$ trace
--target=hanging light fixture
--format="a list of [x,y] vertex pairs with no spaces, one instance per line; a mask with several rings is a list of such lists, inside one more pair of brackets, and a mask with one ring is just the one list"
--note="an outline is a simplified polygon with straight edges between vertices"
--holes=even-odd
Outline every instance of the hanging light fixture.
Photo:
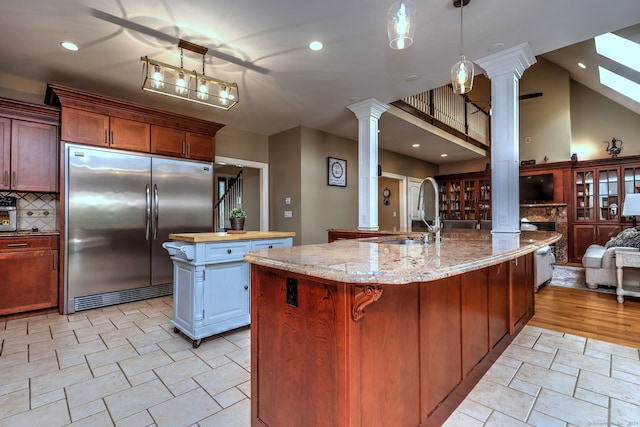
[[415,29],[415,6],[410,0],[401,0],[391,5],[388,14],[388,35],[390,47],[399,50],[408,48],[412,45]]
[[461,52],[459,60],[451,69],[451,76],[453,88],[456,94],[463,94],[471,91],[473,85],[474,73],[474,64],[470,61],[466,60],[465,56],[463,53],[463,7],[468,4],[470,0],[453,0],[454,7],[460,7],[461,15],[460,34],[461,32],[460,41],[460,52]]
[[[148,91],[186,100],[205,105],[228,110],[237,104],[239,99],[238,87],[236,83],[231,83],[210,77],[205,75],[205,55],[209,49],[181,39],[178,44],[180,51],[180,67],[174,66],[150,59],[146,56],[140,58],[143,64],[142,77],[142,89]],[[195,71],[184,70],[183,57],[183,48],[202,55],[202,74]]]

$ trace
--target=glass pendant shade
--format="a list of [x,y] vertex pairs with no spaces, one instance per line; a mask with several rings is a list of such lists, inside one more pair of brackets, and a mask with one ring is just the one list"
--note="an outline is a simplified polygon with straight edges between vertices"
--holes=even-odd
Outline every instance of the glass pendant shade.
[[474,77],[474,65],[471,61],[467,61],[464,55],[461,55],[459,61],[451,68],[451,76],[453,88],[456,94],[462,94],[467,93],[472,90]]
[[177,94],[182,96],[186,95],[188,91],[187,86],[186,80],[185,79],[184,72],[180,71],[179,73],[178,71],[178,76],[175,89]]
[[152,86],[157,89],[162,89],[164,86],[164,74],[163,69],[159,66],[155,65],[154,68],[153,75],[151,83]]
[[200,78],[198,84],[198,89],[197,98],[201,100],[207,100],[209,96],[208,81],[202,78]]
[[400,50],[408,48],[412,45],[415,31],[415,15],[416,9],[412,2],[407,0],[401,0],[391,5],[389,10],[387,20],[389,44],[391,48]]

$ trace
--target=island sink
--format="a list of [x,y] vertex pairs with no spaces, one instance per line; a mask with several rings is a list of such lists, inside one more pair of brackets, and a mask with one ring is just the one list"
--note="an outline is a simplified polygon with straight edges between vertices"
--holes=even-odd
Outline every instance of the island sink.
[[388,240],[379,242],[379,243],[384,244],[406,245],[419,244],[423,243],[419,240],[409,239],[397,239],[393,240]]

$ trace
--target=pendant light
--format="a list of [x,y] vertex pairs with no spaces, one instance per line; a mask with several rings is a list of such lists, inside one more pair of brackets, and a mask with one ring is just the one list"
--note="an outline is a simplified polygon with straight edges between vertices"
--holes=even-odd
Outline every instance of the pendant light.
[[460,38],[460,52],[461,52],[459,60],[451,69],[451,76],[453,88],[456,94],[462,94],[467,93],[472,90],[474,75],[474,64],[470,61],[466,60],[465,56],[463,53],[463,9],[464,5],[469,3],[470,0],[454,0],[454,8],[459,5],[461,13],[460,15],[461,19],[460,30],[461,35]]
[[[180,39],[178,45],[180,52],[180,67],[149,59],[145,56],[140,58],[143,65],[142,74],[142,89],[148,91],[212,107],[228,110],[238,103],[238,87],[236,83],[228,82],[205,75],[206,55],[208,48]],[[202,55],[202,73],[184,68],[184,49]]]
[[415,6],[410,0],[401,0],[391,5],[387,18],[389,43],[391,48],[399,50],[408,48],[412,45],[415,29]]

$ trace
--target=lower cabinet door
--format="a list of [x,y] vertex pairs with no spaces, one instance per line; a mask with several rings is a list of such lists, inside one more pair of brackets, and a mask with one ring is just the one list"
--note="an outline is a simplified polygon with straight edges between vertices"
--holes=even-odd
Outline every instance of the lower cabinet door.
[[250,265],[242,261],[207,266],[205,272],[205,283],[203,291],[203,307],[204,311],[203,326],[217,324],[231,328],[242,326],[250,323]]
[[0,311],[0,315],[24,312],[57,306],[58,293],[57,268],[57,257],[58,251],[52,250],[43,250],[41,251],[31,251],[7,253],[0,253]]

